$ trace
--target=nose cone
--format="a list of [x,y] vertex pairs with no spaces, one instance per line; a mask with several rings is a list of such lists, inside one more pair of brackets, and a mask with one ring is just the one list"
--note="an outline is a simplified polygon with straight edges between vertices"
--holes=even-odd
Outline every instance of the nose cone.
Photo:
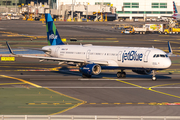
[[169,68],[171,65],[171,60],[168,58],[167,58],[161,62],[163,62],[163,67],[165,68]]

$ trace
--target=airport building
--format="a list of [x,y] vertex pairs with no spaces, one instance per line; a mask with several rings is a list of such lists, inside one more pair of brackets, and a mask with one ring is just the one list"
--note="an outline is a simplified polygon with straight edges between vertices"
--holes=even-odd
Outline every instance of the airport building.
[[48,0],[0,0],[0,13],[3,12],[1,13],[6,12],[19,12],[19,8],[21,8],[21,4],[23,6],[31,3],[31,1],[35,2],[33,3],[35,4],[40,3],[44,4],[45,2],[47,5],[48,1]]
[[15,6],[17,2],[17,5],[21,5],[23,2],[25,5],[26,1],[27,0],[1,0],[0,3],[1,6],[7,6],[5,5],[10,6]]
[[48,0],[0,0],[0,6],[7,6],[5,5],[10,6],[15,6],[17,2],[17,5],[28,4],[32,1],[36,4],[37,3],[43,2],[42,3],[46,2],[47,4]]
[[[112,6],[116,8],[116,14],[117,14],[119,18],[130,18],[128,19],[139,18],[157,17],[159,18],[162,16],[171,16],[173,13],[173,1],[175,1],[177,7],[180,14],[180,1],[178,0],[50,0],[50,8],[56,8],[58,9],[60,5],[72,4],[72,1],[75,1],[74,5],[78,4],[82,4],[87,5],[87,3],[90,5],[108,5]],[[95,11],[93,12],[104,11],[101,9],[103,7],[99,7],[100,9],[97,11]]]
[[[136,20],[136,19],[140,20],[140,19],[144,20],[147,18],[159,18],[163,16],[168,17],[172,16],[173,14],[173,1],[175,1],[179,14],[180,12],[180,0],[0,0],[0,12],[18,12],[22,11],[19,9],[23,9],[24,6],[20,7],[15,6],[16,4],[19,5],[26,4],[25,6],[31,2],[32,1],[35,6],[28,6],[29,8],[32,7],[31,10],[34,9],[39,9],[39,7],[43,7],[42,4],[46,4],[48,7],[51,13],[54,17],[58,17],[62,19],[69,19],[75,17],[79,19],[87,17],[90,19],[96,17],[94,18],[100,19],[101,15],[101,12],[104,16],[107,15],[109,19],[110,17],[114,17],[112,20],[119,18],[120,19],[125,20],[123,19],[130,20]],[[36,4],[39,3],[41,4]],[[37,10],[40,11],[42,10]]]

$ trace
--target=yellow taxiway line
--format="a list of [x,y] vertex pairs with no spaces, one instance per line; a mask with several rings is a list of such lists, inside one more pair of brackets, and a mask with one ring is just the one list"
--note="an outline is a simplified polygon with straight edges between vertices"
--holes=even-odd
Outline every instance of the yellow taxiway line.
[[[44,88],[55,93],[60,94],[58,95],[63,95],[63,96],[71,98],[81,102],[82,103],[78,103],[73,106],[62,111],[60,111],[56,113],[52,113],[51,115],[54,115],[59,114],[74,108],[87,102],[82,100],[66,95],[61,93],[53,90],[49,88]],[[22,79],[9,76],[4,75],[0,75],[0,77],[9,78],[10,79],[14,79],[22,82],[33,86],[39,88],[43,88],[43,87],[28,81]],[[47,103],[43,103],[43,105],[47,105]],[[33,105],[33,103],[30,104]]]
[[34,86],[38,88],[42,88],[43,87],[36,84],[32,83],[22,79],[8,76],[4,75],[0,75],[0,77],[9,78],[10,79],[14,79],[20,81],[24,83],[26,83],[30,85]]
[[75,105],[69,108],[62,111],[60,111],[56,113],[50,114],[53,115],[54,115],[62,113],[74,108],[83,104],[87,103],[87,102],[73,97],[63,94],[59,92],[53,90],[49,88],[45,88],[51,91],[60,95],[64,95],[63,96],[71,98],[82,102],[82,103],[75,104]]
[[159,91],[151,89],[156,87],[159,86],[172,85],[178,84],[179,83],[168,84],[153,86],[148,88],[138,85],[128,82],[122,80],[109,78],[104,78],[107,79],[116,80],[116,81],[127,84],[133,86],[147,90],[157,93],[169,96],[177,98],[180,98],[180,96],[178,96],[171,94]]

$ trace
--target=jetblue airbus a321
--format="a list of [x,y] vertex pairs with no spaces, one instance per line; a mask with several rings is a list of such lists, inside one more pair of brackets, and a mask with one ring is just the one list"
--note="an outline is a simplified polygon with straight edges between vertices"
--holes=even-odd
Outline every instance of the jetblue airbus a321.
[[[130,69],[134,72],[140,74],[147,74],[147,75],[152,73],[152,80],[156,80],[155,73],[156,70],[161,70],[169,68],[171,65],[171,61],[169,57],[168,56],[172,55],[172,51],[171,48],[170,43],[168,43],[169,49],[169,53],[165,53],[165,52],[159,49],[154,48],[132,47],[122,47],[100,46],[94,46],[90,44],[78,45],[66,45],[62,42],[58,32],[56,28],[52,18],[50,14],[45,14],[46,21],[47,37],[49,45],[42,48],[41,51],[44,51],[50,57],[32,56],[24,55],[20,55],[18,56],[25,57],[34,58],[38,58],[41,60],[39,61],[48,60],[59,61],[59,64],[66,63],[70,63],[79,66],[79,70],[82,74],[82,77],[86,77],[90,78],[92,75],[96,75],[100,74],[102,69],[117,69],[121,70],[121,72],[117,72],[117,77],[120,78],[125,78],[127,74],[123,71],[126,69]],[[15,55],[11,49],[8,43],[7,44],[10,52]]]

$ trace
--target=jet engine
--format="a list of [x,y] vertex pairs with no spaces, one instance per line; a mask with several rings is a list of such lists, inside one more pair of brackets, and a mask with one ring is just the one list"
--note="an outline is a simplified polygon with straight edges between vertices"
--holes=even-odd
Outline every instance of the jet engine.
[[79,71],[84,74],[87,75],[96,75],[100,74],[101,70],[101,66],[96,64],[88,64],[86,65],[85,65],[79,68]]
[[131,70],[134,72],[138,74],[148,75],[152,73],[152,70]]

